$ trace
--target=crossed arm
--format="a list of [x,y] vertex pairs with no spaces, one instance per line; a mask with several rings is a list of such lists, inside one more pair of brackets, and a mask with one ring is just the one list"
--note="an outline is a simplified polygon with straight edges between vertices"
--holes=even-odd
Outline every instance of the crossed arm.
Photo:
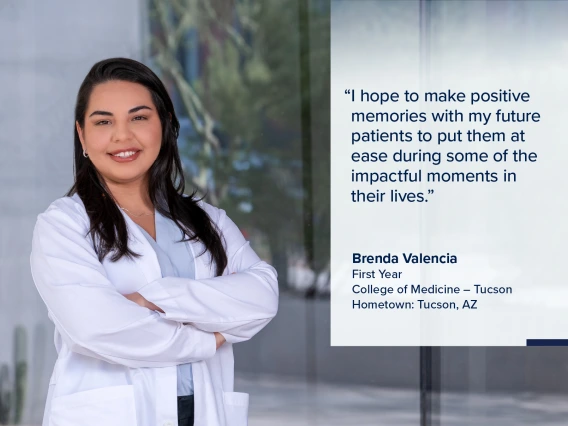
[[[124,295],[127,299],[132,301],[140,306],[150,310],[159,312],[165,314],[165,312],[159,307],[153,303],[144,298],[139,292]],[[214,332],[216,340],[216,350],[226,342],[226,338],[222,334],[218,332]]]
[[278,303],[278,290],[275,270],[257,257],[233,222],[220,210],[216,221],[225,239],[230,274],[214,278],[194,280],[174,277],[165,277],[147,284],[132,295],[125,296],[119,293],[109,280],[91,245],[85,238],[85,224],[81,224],[82,219],[58,207],[52,207],[38,217],[35,227],[30,260],[34,281],[60,334],[71,350],[110,362],[135,367],[155,367],[176,365],[210,358],[225,339],[231,343],[248,340],[264,327],[276,314]]

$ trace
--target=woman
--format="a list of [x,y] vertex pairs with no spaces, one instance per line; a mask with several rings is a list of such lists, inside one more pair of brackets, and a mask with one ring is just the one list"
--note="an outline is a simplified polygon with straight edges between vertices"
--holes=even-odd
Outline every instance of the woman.
[[159,425],[238,426],[247,424],[248,394],[234,392],[233,344],[250,339],[276,315],[278,302],[277,272],[258,257],[225,212],[184,193],[184,181],[177,146],[179,123],[164,85],[150,69],[132,59],[116,58],[95,63],[80,87],[75,110],[74,184],[67,195],[53,202],[46,211],[38,216],[32,242],[31,265],[33,279],[55,325],[55,343],[58,355],[49,388],[43,426],[154,426]]

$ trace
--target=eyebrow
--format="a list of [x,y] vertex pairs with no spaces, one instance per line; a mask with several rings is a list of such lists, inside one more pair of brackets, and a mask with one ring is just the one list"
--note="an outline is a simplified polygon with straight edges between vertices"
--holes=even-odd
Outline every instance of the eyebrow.
[[[146,109],[151,110],[153,109],[145,105],[140,105],[129,110],[128,113],[130,114]],[[112,112],[97,110],[92,112],[89,116],[90,117],[95,116],[93,115],[113,116]]]

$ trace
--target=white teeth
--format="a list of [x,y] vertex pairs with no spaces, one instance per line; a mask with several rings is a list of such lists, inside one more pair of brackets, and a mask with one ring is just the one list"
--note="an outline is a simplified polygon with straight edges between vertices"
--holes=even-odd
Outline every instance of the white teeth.
[[121,158],[126,158],[131,156],[135,154],[137,152],[135,151],[128,151],[126,152],[122,152],[117,154],[113,154],[114,156],[123,157]]

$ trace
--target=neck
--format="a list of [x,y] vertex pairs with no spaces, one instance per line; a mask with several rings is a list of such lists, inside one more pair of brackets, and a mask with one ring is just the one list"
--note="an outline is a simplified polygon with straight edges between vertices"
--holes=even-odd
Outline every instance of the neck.
[[113,198],[119,206],[135,213],[139,213],[152,211],[154,207],[150,199],[148,189],[148,184],[146,179],[127,183],[120,183],[104,180]]

